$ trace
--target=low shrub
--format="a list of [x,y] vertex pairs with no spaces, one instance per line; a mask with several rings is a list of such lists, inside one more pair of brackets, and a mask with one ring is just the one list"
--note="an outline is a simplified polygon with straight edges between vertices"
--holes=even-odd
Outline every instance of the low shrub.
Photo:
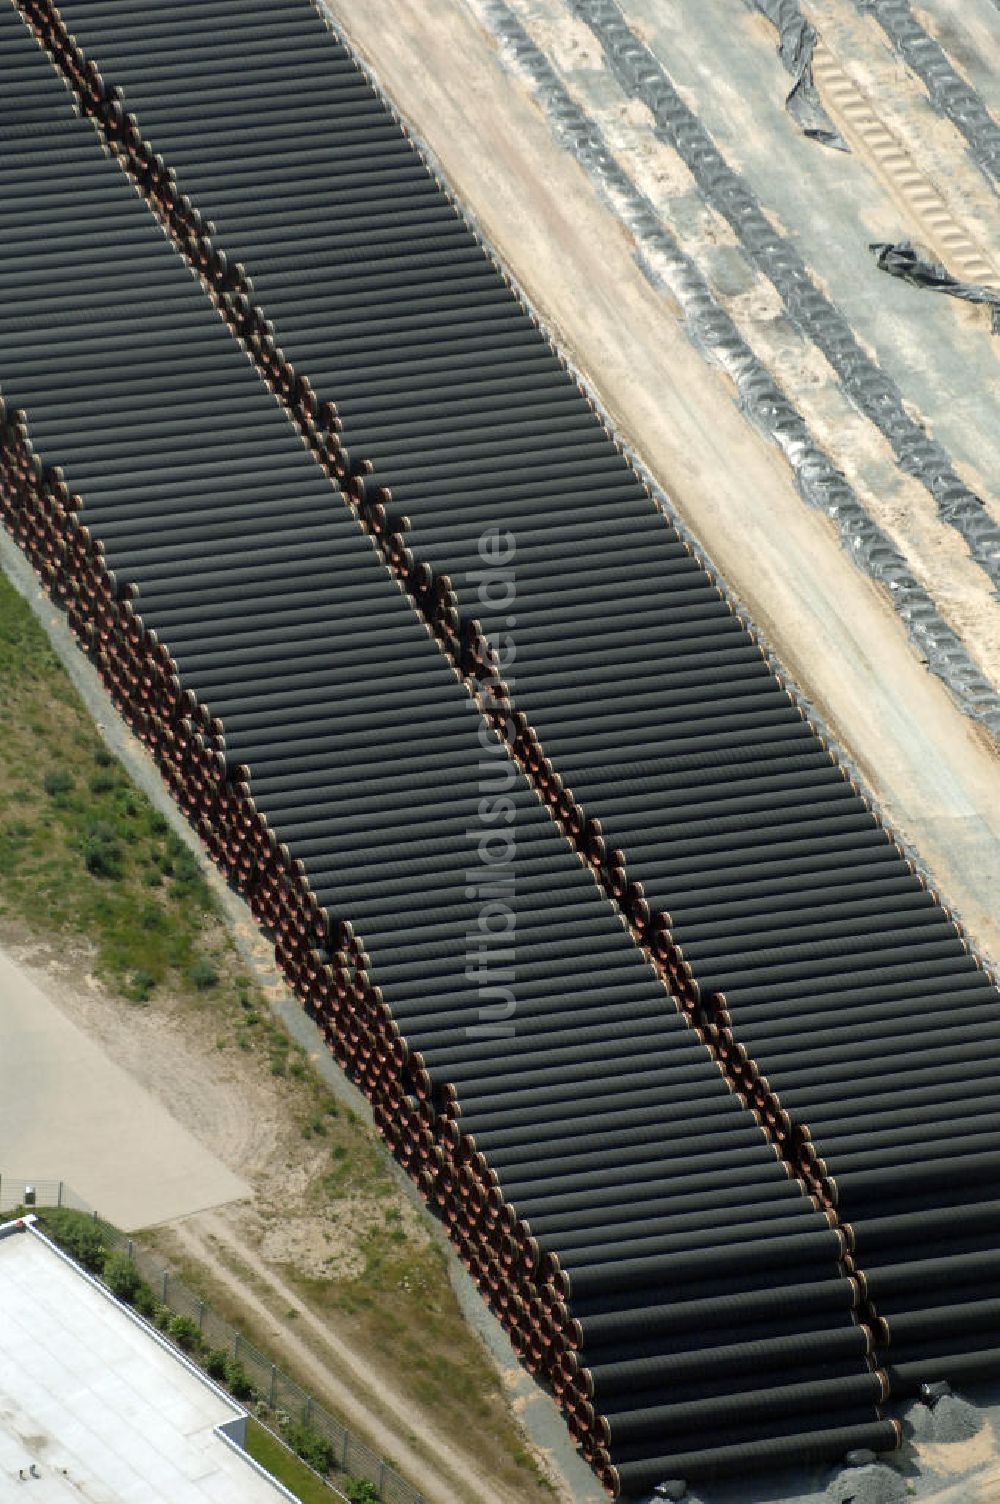
[[45,1230],[75,1260],[92,1273],[100,1275],[103,1271],[107,1251],[103,1243],[100,1230],[90,1219],[73,1212],[52,1211],[45,1214],[44,1220]]
[[254,1391],[253,1386],[241,1363],[236,1358],[227,1358],[225,1365],[225,1379],[230,1391],[236,1399],[250,1399],[254,1397]]
[[158,1304],[152,1290],[145,1282],[141,1282],[133,1299],[133,1304],[136,1311],[147,1320],[153,1321],[156,1317]]
[[201,874],[197,861],[190,851],[182,845],[173,858],[173,863],[175,882],[182,887],[194,885],[201,880]]
[[198,990],[207,990],[216,986],[219,980],[219,973],[215,966],[205,958],[200,958],[191,966],[190,977],[193,984]]
[[304,1423],[294,1422],[288,1426],[285,1436],[288,1445],[311,1467],[317,1472],[324,1474],[330,1471],[334,1462],[334,1448],[323,1436]]
[[106,1256],[103,1271],[103,1279],[115,1296],[132,1304],[143,1281],[133,1262],[123,1252],[111,1252]]
[[191,1317],[184,1315],[174,1315],[169,1321],[166,1329],[169,1336],[185,1351],[191,1351],[200,1345],[201,1337],[198,1325]]
[[379,1504],[379,1495],[375,1486],[370,1480],[358,1478],[351,1478],[346,1481],[346,1495],[351,1504]]
[[127,998],[132,1002],[143,1003],[148,1001],[156,984],[156,979],[147,971],[140,969],[133,972],[129,982],[123,989]]
[[121,878],[123,871],[123,861],[121,848],[116,839],[113,830],[101,823],[90,826],[83,844],[83,855],[86,869],[94,875],[111,879]]
[[54,769],[45,773],[43,780],[43,786],[46,794],[53,797],[69,792],[74,786],[73,776],[66,769]]

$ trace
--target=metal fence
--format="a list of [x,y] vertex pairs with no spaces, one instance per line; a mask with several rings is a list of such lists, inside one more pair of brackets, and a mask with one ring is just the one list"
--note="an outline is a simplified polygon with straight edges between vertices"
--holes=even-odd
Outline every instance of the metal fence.
[[57,1180],[23,1180],[5,1174],[0,1177],[0,1213],[9,1212],[20,1206],[66,1207],[92,1214],[92,1209],[76,1196],[64,1182]]
[[152,1291],[155,1299],[173,1314],[187,1317],[196,1324],[204,1345],[238,1362],[253,1388],[253,1401],[246,1401],[262,1421],[281,1427],[283,1418],[305,1425],[331,1447],[336,1469],[346,1477],[365,1479],[374,1485],[383,1504],[427,1504],[426,1498],[396,1472],[388,1463],[336,1419],[306,1391],[196,1295],[186,1283],[153,1254],[135,1244],[134,1240],[104,1221],[61,1181],[18,1181],[7,1175],[0,1177],[0,1212],[29,1204],[38,1208],[63,1207],[84,1212],[92,1218],[106,1249],[125,1253]]

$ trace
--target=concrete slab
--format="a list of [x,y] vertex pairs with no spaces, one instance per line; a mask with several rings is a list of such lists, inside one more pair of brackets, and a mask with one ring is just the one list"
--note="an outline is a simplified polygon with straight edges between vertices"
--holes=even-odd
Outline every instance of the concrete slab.
[[0,951],[0,1061],[3,1070],[0,1097],[0,1173],[62,1179],[109,1220],[128,1230],[169,1220],[249,1195],[251,1188],[181,1126],[164,1107],[107,1056],[9,957]]

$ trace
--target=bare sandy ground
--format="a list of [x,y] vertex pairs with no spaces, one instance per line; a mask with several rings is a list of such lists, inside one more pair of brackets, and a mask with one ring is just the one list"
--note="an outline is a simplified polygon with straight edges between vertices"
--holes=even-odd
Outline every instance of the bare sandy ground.
[[0,1171],[15,1175],[65,1180],[81,1197],[128,1231],[249,1195],[249,1185],[197,1140],[166,1107],[100,1048],[69,1016],[87,1007],[77,979],[53,985],[53,977],[16,963],[9,954],[0,950],[0,1062],[6,1062],[0,1096]]
[[886,599],[847,561],[827,521],[804,507],[784,462],[736,411],[729,382],[693,349],[664,299],[654,292],[633,262],[631,238],[598,197],[580,166],[556,144],[536,103],[500,66],[494,46],[462,0],[417,0],[403,8],[387,0],[337,0],[332,11],[526,292],[554,336],[590,381],[619,430],[651,470],[787,667],[865,775],[894,827],[917,849],[985,952],[1000,959],[1000,923],[992,897],[1000,881],[1000,771],[993,750],[916,658]]

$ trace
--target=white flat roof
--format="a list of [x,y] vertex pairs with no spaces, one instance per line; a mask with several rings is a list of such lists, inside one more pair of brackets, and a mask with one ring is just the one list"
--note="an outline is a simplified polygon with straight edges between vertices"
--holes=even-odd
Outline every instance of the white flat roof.
[[[37,1235],[29,1231],[0,1236],[0,1499],[36,1504],[161,1504],[271,1504],[290,1495],[229,1444],[215,1429],[246,1413],[184,1362],[152,1332]],[[34,1465],[29,1483],[18,1479]]]

